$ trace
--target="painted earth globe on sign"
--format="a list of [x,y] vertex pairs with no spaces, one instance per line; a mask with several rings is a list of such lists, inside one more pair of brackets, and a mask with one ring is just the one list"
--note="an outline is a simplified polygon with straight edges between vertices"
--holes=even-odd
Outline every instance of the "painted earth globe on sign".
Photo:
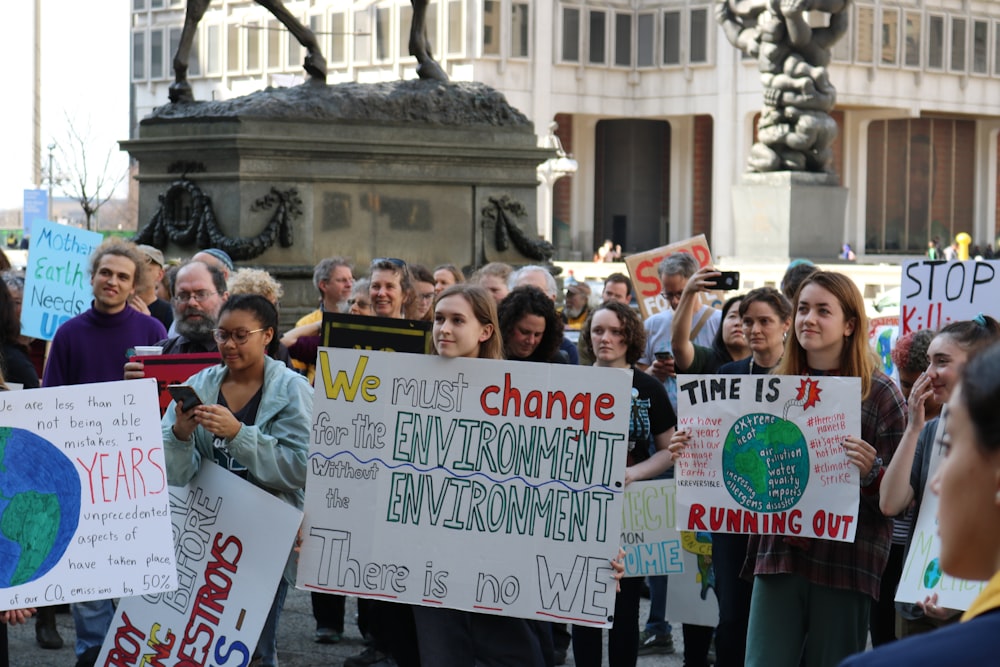
[[804,492],[810,472],[808,446],[802,433],[796,424],[771,414],[755,413],[741,416],[729,430],[723,446],[723,478],[726,489],[737,503],[750,510],[761,512],[775,512],[789,509],[797,503]]
[[72,463],[59,449],[37,434],[22,429],[0,427],[0,587],[12,587],[30,582],[50,571],[63,556],[77,528],[81,503],[81,487],[79,475]]

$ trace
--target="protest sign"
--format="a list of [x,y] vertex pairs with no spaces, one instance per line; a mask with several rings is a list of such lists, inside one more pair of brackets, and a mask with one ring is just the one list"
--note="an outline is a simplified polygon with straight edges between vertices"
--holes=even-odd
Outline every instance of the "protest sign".
[[718,624],[719,618],[718,600],[715,591],[715,575],[712,554],[712,536],[708,533],[695,533],[686,531],[681,533],[681,550],[683,573],[670,577],[667,589],[667,618],[680,623],[714,627]]
[[96,664],[119,667],[149,665],[249,665],[301,520],[302,512],[211,462],[205,461],[196,477],[185,487],[170,487],[171,519],[175,538],[178,587],[174,592],[155,592],[121,601]]
[[98,233],[38,220],[33,230],[26,274],[21,323],[23,335],[50,341],[60,325],[89,307],[92,300],[89,260],[91,254],[104,238]]
[[871,348],[879,360],[880,364],[879,369],[894,379],[898,381],[898,370],[893,363],[891,352],[899,335],[899,316],[893,315],[869,318],[868,340]]
[[324,346],[331,347],[404,352],[419,354],[430,353],[432,322],[392,318],[364,316],[324,312],[322,339]]
[[[657,269],[660,262],[663,258],[678,252],[690,253],[697,261],[700,268],[714,263],[705,235],[698,235],[689,239],[651,250],[626,256],[625,262],[631,275],[636,298],[644,320],[654,314],[669,310],[669,305],[661,295],[662,288]],[[721,292],[706,292],[701,295],[706,304],[717,306],[722,303]]]
[[676,486],[673,479],[634,481],[626,487],[623,504],[621,538],[620,542],[625,553],[625,577],[676,574],[682,572],[681,549],[681,537],[676,528],[675,506],[676,496]]
[[691,435],[685,454],[675,462],[679,529],[708,532],[776,534],[854,542],[859,500],[859,470],[849,460],[843,444],[845,437],[860,433],[860,382],[859,378],[783,376],[717,376],[683,375],[678,378],[678,427]]
[[26,236],[32,234],[33,229],[37,229],[37,225],[48,220],[48,197],[49,191],[44,189],[25,189],[23,192],[23,232]]
[[173,399],[166,387],[171,384],[182,384],[193,375],[206,368],[220,363],[220,355],[217,351],[209,353],[178,354],[145,356],[130,356],[129,361],[138,361],[143,363],[145,376],[156,379],[159,405],[161,416],[165,411]]
[[922,602],[934,593],[938,595],[938,606],[965,611],[986,585],[985,581],[969,581],[955,578],[943,572],[940,563],[941,545],[937,520],[939,496],[930,490],[930,483],[942,459],[940,442],[944,434],[944,422],[947,406],[943,406],[933,444],[928,475],[901,578],[897,590],[895,600],[899,602],[912,603]]
[[168,591],[176,586],[159,413],[153,380],[135,380],[5,392],[0,395],[0,554],[0,583],[7,608],[39,606],[140,594],[151,585]]
[[303,535],[297,586],[308,590],[350,594],[386,600],[535,619],[610,626],[616,592],[609,561],[618,551],[631,393],[631,374],[622,370],[323,348],[319,349]]
[[936,330],[951,322],[970,320],[980,313],[1000,318],[1000,260],[972,260],[962,261],[926,260],[905,262],[902,269],[900,316],[901,335],[927,328]]

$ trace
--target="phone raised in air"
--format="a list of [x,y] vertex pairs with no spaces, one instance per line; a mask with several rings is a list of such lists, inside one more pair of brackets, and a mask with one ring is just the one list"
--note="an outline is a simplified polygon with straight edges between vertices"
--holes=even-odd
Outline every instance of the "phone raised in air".
[[167,390],[175,401],[181,405],[183,411],[187,411],[203,403],[199,396],[191,386],[178,384],[167,385]]
[[738,289],[740,285],[740,273],[737,271],[722,271],[719,276],[706,279],[707,287],[711,289],[725,291]]

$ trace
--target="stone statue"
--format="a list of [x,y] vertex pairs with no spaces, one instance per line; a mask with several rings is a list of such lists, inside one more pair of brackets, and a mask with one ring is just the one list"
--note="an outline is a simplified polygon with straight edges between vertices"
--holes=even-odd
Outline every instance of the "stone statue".
[[[190,50],[197,26],[204,15],[211,0],[187,0],[185,20],[177,51],[173,60],[175,80],[169,89],[170,102],[190,102],[194,99],[187,75]],[[270,11],[292,34],[307,51],[303,66],[314,82],[325,83],[327,66],[314,33],[295,18],[287,9],[281,0],[256,0],[256,2]],[[413,11],[409,42],[409,51],[418,61],[417,71],[420,78],[448,81],[448,76],[433,58],[426,28],[426,10],[430,0],[411,0]]]
[[[753,145],[748,163],[749,170],[757,172],[782,171],[829,172],[832,159],[831,146],[837,135],[837,126],[829,114],[835,104],[837,92],[829,80],[827,68],[831,59],[831,47],[847,31],[850,0],[716,0],[716,17],[729,41],[748,56],[756,59],[764,88],[764,106],[758,127],[758,141]],[[806,18],[807,11],[811,16],[826,15],[826,20],[813,21],[821,26],[814,28]]]

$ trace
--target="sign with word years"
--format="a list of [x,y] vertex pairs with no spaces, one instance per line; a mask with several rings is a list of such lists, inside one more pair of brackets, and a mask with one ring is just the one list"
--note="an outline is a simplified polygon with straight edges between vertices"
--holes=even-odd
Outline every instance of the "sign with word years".
[[112,667],[139,667],[145,665],[249,665],[302,518],[302,512],[211,462],[204,461],[198,474],[184,487],[170,487],[171,518],[176,547],[174,554],[179,585],[175,591],[163,592],[155,576],[148,577],[144,595],[121,600],[96,664]]
[[934,440],[928,475],[901,578],[897,590],[895,600],[904,603],[917,603],[934,594],[938,595],[938,606],[959,610],[967,609],[987,584],[983,581],[971,581],[959,579],[945,573],[940,565],[941,545],[937,520],[939,496],[930,490],[930,482],[942,460],[940,443],[944,433],[944,425],[947,406],[943,406]]
[[29,607],[137,595],[152,576],[165,591],[176,587],[160,420],[154,380],[131,380],[0,393],[0,553],[0,586],[6,608]]
[[304,589],[494,614],[605,627],[611,626],[616,588],[609,560],[618,552],[631,397],[631,372],[614,369],[321,348],[318,357],[311,444],[306,489],[306,509],[297,585]]
[[[660,312],[670,310],[670,306],[661,294],[662,287],[658,273],[658,267],[661,260],[670,255],[680,252],[689,253],[697,260],[699,267],[705,267],[713,264],[712,254],[704,235],[698,235],[688,239],[651,250],[626,256],[625,262],[631,275],[636,297],[643,319]],[[717,306],[722,303],[721,292],[706,292],[701,295],[707,304]]]
[[926,259],[903,263],[901,285],[900,335],[927,328],[936,330],[951,322],[970,320],[980,313],[1000,319],[1000,260],[981,260],[951,261]]
[[21,322],[23,335],[52,341],[58,326],[90,307],[93,296],[90,280],[89,257],[102,240],[101,234],[44,221],[34,223],[26,273]]
[[843,377],[684,375],[678,377],[678,428],[690,433],[688,447],[675,464],[677,484],[678,526],[681,530],[730,533],[777,534],[854,542],[859,501],[859,469],[849,461],[843,445],[846,436],[860,434],[860,379]]
[[667,618],[679,623],[715,627],[719,620],[719,608],[716,593],[715,573],[713,559],[713,542],[711,533],[681,531],[681,555],[684,573],[670,577],[667,589]]
[[621,544],[625,554],[625,577],[677,574],[683,571],[681,548],[681,534],[677,531],[675,513],[676,487],[674,479],[661,479],[631,482],[625,489],[622,517]]

